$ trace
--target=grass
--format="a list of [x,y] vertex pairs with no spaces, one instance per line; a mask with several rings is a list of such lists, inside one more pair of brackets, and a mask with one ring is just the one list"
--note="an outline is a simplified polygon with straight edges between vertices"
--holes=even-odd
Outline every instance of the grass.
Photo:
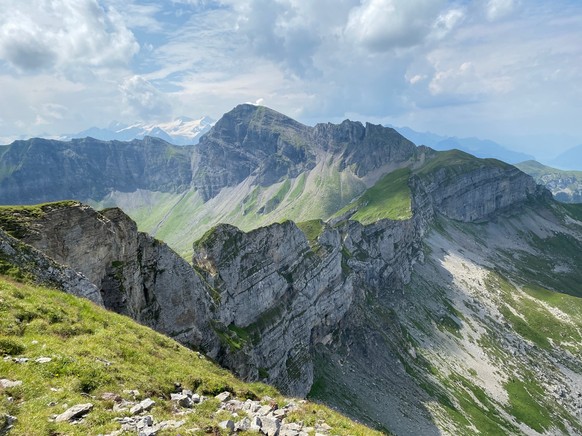
[[388,174],[381,179],[371,188],[366,191],[356,200],[345,207],[335,214],[335,216],[340,216],[351,210],[358,210],[349,218],[364,224],[369,224],[382,219],[403,220],[412,218],[411,203],[411,193],[408,184],[408,180],[410,176],[410,169],[406,168],[402,168],[394,171]]
[[537,402],[534,398],[544,398],[544,392],[539,385],[532,381],[523,381],[516,379],[511,379],[505,386],[507,392],[509,396],[509,413],[519,421],[527,425],[538,432],[543,433],[554,425],[551,415],[545,405]]
[[322,233],[325,228],[325,223],[321,220],[311,220],[305,222],[295,223],[299,228],[305,235],[311,246],[317,243],[318,238]]
[[[151,412],[157,420],[173,419],[170,395],[176,382],[201,394],[212,396],[227,389],[240,398],[261,398],[266,395],[283,402],[281,395],[273,388],[260,383],[244,383],[197,352],[188,349],[168,338],[136,323],[128,318],[107,311],[88,301],[57,291],[15,282],[0,276],[0,354],[31,358],[26,364],[17,364],[10,360],[0,359],[0,375],[5,378],[23,381],[21,386],[0,390],[0,417],[10,413],[18,418],[11,435],[80,435],[106,433],[119,429],[119,425],[113,421],[115,417],[126,415],[112,412],[112,402],[100,400],[100,395],[106,392],[113,392],[124,396],[123,389],[138,389],[141,398],[150,397],[157,403]],[[315,416],[325,417],[334,428],[331,434],[378,434],[320,405],[308,404],[294,415],[294,419],[306,421]],[[216,414],[217,402],[210,399],[190,414],[179,417],[186,420],[186,425],[180,429],[215,427],[224,416]],[[92,402],[94,407],[81,424],[55,423],[49,420],[51,415],[61,413],[69,405]],[[50,363],[35,363],[34,359],[41,357],[51,357]]]
[[485,166],[493,166],[504,169],[511,167],[510,165],[496,159],[489,158],[485,159],[481,159],[459,150],[448,150],[450,151],[436,152],[435,156],[414,173],[423,178],[429,176],[437,171],[445,171],[447,176],[451,177],[461,175]]
[[[582,328],[582,298],[551,291],[534,284],[524,285],[520,290],[498,273],[491,273],[486,283],[491,288],[503,291],[503,297],[499,309],[502,314],[516,333],[545,350],[550,350],[555,346],[570,348],[576,355],[580,352],[574,347],[567,345],[573,341],[582,343],[582,336],[580,332]],[[570,318],[566,321],[556,316],[539,302],[543,302],[568,314]]]

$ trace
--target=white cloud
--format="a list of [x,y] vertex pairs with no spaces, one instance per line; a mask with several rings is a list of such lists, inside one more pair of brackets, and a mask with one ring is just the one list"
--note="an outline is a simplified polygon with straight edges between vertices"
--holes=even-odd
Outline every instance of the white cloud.
[[120,15],[113,8],[105,9],[95,0],[79,0],[75,1],[57,0],[49,2],[40,0],[32,0],[24,2],[19,0],[3,0],[2,11],[0,18],[0,59],[20,70],[30,72],[55,69],[65,72],[68,68],[89,67],[106,67],[126,64],[139,51],[139,46],[133,34],[125,25]]
[[382,52],[397,48],[411,47],[420,44],[430,32],[434,22],[443,3],[442,1],[428,0],[364,0],[360,6],[354,8],[350,13],[346,29],[346,37],[353,40],[372,51]]
[[126,103],[127,107],[142,119],[147,120],[159,118],[164,119],[172,119],[172,108],[167,96],[154,87],[149,81],[138,75],[135,75],[126,79],[119,87],[122,94],[124,103]]
[[428,76],[424,75],[417,74],[410,77],[406,77],[409,83],[414,85],[427,79],[427,77]]
[[465,17],[465,12],[461,9],[454,8],[446,11],[438,16],[433,26],[433,30],[431,36],[437,39],[441,39],[447,36]]
[[495,21],[506,17],[510,15],[514,12],[518,5],[518,0],[489,0],[485,7],[486,16],[489,21]]

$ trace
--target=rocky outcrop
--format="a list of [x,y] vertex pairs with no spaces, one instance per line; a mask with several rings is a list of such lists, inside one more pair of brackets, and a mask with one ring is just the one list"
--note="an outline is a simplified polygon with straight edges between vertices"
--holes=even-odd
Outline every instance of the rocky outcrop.
[[429,163],[412,177],[410,183],[418,211],[424,215],[438,213],[455,220],[466,222],[472,222],[486,219],[497,212],[523,202],[534,196],[541,197],[550,195],[542,188],[538,187],[532,178],[518,169],[501,161],[477,159],[465,153],[456,150],[451,152],[445,152],[433,158],[436,164]]
[[396,164],[405,162],[415,155],[416,146],[393,129],[368,123],[364,127],[363,123],[346,120],[338,125],[329,123],[316,125],[311,132],[312,141],[318,144],[318,148],[342,156],[340,169],[351,167],[357,176],[364,177],[369,173],[388,164]]
[[206,200],[215,196],[223,187],[236,185],[251,175],[258,183],[266,187],[284,178],[294,177],[315,166],[314,150],[309,146],[308,137],[310,128],[266,107],[245,104],[238,106],[223,116],[208,133],[201,138],[196,151],[196,168],[193,179],[193,184]]
[[89,299],[99,305],[104,305],[98,287],[79,272],[56,262],[32,247],[19,241],[0,229],[0,273],[9,275],[17,279],[31,280],[38,284],[62,290],[73,295]]
[[[21,240],[46,254],[60,264],[69,266],[69,270],[78,271],[92,283],[93,295],[82,286],[87,280],[77,287],[71,280],[64,282],[68,292],[98,301],[107,308],[129,316],[141,323],[171,336],[190,346],[200,347],[210,353],[216,353],[216,337],[208,327],[211,300],[207,294],[207,287],[188,263],[171,250],[166,244],[138,231],[136,224],[119,209],[108,209],[100,212],[80,203],[63,203],[50,207],[44,207],[44,213],[28,223],[28,231],[20,234]],[[6,220],[3,225],[10,226]]]
[[353,298],[352,277],[343,273],[340,235],[338,231],[329,229],[321,237],[322,244],[315,249],[310,247],[303,232],[291,221],[244,233],[231,226],[219,226],[199,242],[194,257],[194,263],[204,276],[206,281],[217,291],[220,302],[217,308],[217,318],[228,329],[221,333],[231,341],[231,349],[222,359],[227,365],[249,378],[263,378],[289,392],[298,395],[306,395],[313,380],[312,345],[330,332],[347,311]]

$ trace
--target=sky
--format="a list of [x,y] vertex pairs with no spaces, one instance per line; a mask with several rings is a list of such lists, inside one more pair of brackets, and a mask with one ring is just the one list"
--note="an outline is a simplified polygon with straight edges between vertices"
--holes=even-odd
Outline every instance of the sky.
[[582,142],[582,0],[569,0],[237,0],[0,0],[0,139],[74,133],[93,126],[105,127],[114,120],[126,123],[168,121],[181,115],[196,118],[207,115],[215,119],[242,102],[261,103],[307,124],[348,119],[403,126],[450,136],[473,136],[495,140],[511,148],[540,156],[553,154]]

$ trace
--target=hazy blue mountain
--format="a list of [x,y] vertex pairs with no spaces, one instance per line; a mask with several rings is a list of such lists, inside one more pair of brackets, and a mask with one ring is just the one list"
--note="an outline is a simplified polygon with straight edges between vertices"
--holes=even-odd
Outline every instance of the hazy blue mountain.
[[463,138],[443,136],[429,132],[418,132],[407,127],[393,127],[402,135],[418,145],[426,145],[436,150],[442,151],[446,150],[457,149],[467,152],[477,157],[484,158],[495,158],[512,164],[535,158],[533,156],[523,153],[514,151],[491,140],[481,139],[474,137]]
[[550,162],[553,165],[561,169],[568,170],[582,170],[582,144],[569,149],[562,153]]

